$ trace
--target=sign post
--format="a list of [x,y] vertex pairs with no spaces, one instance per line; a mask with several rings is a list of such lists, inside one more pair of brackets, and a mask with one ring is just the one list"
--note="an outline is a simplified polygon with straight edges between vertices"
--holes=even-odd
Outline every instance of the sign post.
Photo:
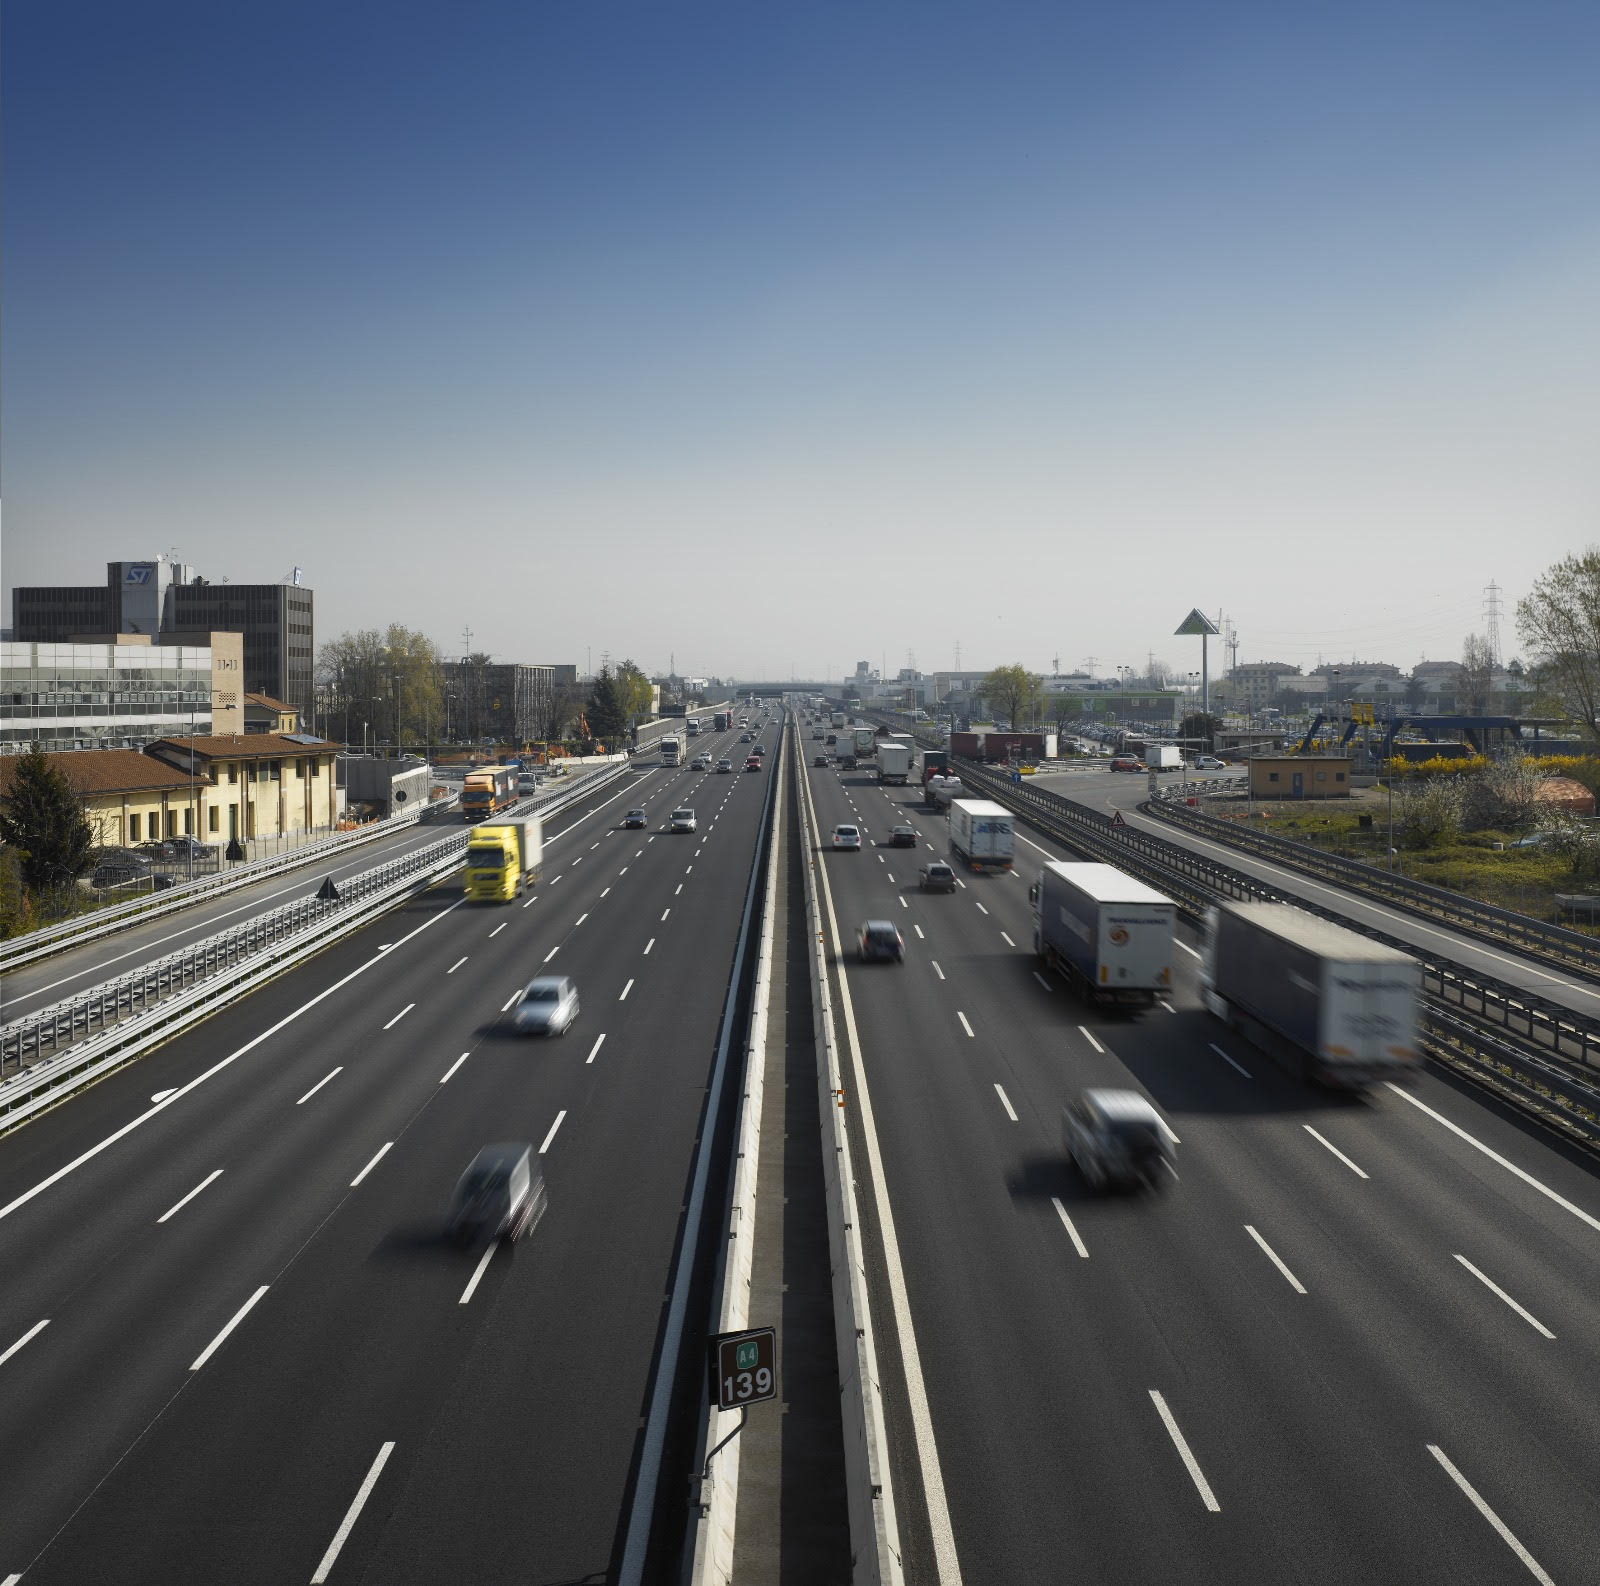
[[740,1410],[739,1423],[707,1453],[701,1476],[702,1482],[709,1479],[712,1459],[746,1424],[749,1404],[777,1398],[776,1329],[769,1326],[710,1336],[708,1340],[709,1398],[722,1411]]

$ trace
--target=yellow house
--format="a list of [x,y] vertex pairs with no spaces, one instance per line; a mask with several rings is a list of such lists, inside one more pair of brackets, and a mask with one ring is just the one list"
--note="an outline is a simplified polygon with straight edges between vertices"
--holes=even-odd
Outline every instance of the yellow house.
[[1350,796],[1352,761],[1348,756],[1316,755],[1293,755],[1289,756],[1254,756],[1248,762],[1249,790],[1254,797],[1262,799],[1315,799]]
[[335,766],[340,746],[300,734],[250,733],[239,735],[164,738],[147,746],[145,755],[188,776],[192,767],[197,778],[206,784],[204,829],[198,835],[201,842],[256,839],[335,829],[341,813]]
[[244,695],[243,716],[245,733],[264,733],[291,734],[298,732],[299,716],[293,705],[261,693],[248,692]]
[[[208,798],[212,790],[201,775],[191,780],[187,772],[130,748],[52,752],[45,756],[52,766],[61,771],[82,801],[98,847],[130,846],[156,839],[188,835],[203,838]],[[0,757],[0,797],[9,792],[19,757]]]

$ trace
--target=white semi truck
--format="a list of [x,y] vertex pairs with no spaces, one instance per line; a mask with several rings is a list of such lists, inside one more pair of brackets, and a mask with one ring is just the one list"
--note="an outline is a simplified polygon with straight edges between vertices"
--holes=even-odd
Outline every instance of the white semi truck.
[[1164,894],[1108,864],[1050,861],[1041,870],[1028,895],[1034,906],[1034,945],[1037,955],[1090,999],[1145,1006],[1172,987],[1173,934],[1177,905]]
[[1014,859],[1014,815],[998,803],[975,799],[954,798],[950,804],[949,829],[951,848],[975,871],[1011,869]]
[[878,778],[881,783],[900,785],[905,785],[910,775],[913,756],[913,751],[908,745],[890,740],[879,741],[876,755]]

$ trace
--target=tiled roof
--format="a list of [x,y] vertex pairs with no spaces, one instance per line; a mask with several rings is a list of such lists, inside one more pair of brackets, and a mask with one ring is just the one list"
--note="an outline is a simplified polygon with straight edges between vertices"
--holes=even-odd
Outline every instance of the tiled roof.
[[279,733],[255,733],[244,735],[210,735],[164,738],[148,746],[146,753],[170,755],[174,753],[186,756],[192,746],[196,754],[205,759],[250,759],[303,757],[321,752],[338,753],[338,745],[320,740],[309,744]]
[[[81,795],[189,788],[190,777],[187,771],[133,749],[98,749],[47,753],[46,759],[65,774],[73,789]],[[0,757],[0,796],[9,791],[19,756]]]
[[246,692],[244,698],[246,703],[281,713],[293,713],[297,711],[295,706],[262,693]]

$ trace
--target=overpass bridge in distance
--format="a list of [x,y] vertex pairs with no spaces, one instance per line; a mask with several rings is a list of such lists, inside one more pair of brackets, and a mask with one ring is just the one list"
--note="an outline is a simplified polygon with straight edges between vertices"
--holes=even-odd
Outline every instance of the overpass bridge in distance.
[[777,699],[788,693],[808,693],[839,698],[841,690],[840,684],[818,681],[794,680],[779,682],[747,682],[733,681],[725,684],[737,700],[753,696],[766,699]]

